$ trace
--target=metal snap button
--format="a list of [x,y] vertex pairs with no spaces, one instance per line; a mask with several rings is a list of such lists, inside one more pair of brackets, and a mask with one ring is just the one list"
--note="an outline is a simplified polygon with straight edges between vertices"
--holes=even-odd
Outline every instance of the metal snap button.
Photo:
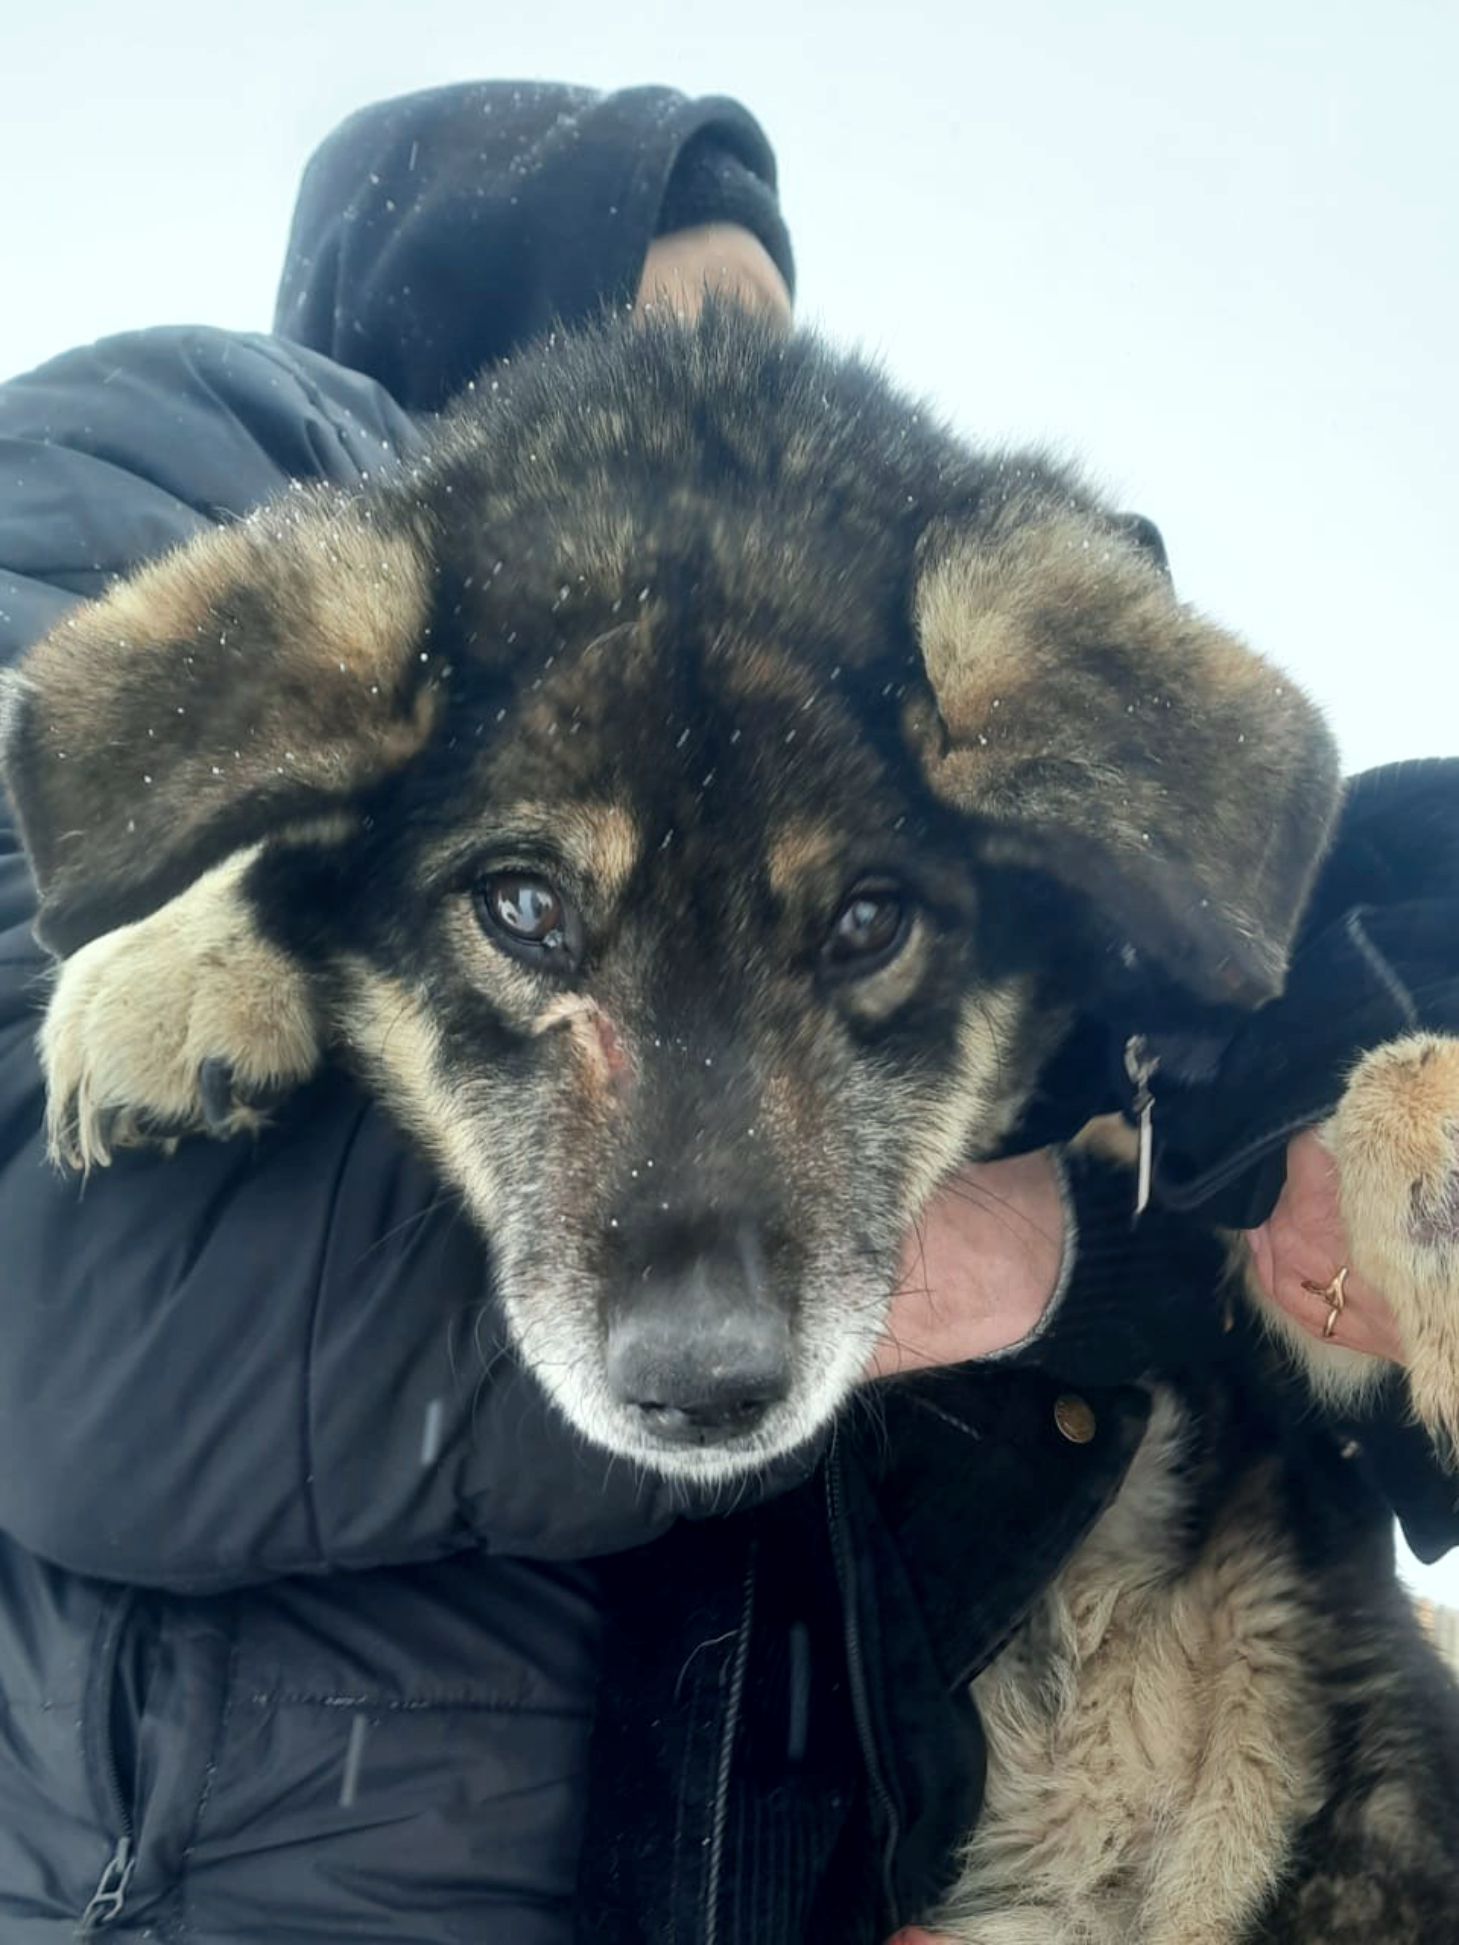
[[1061,1435],[1072,1443],[1082,1445],[1092,1442],[1096,1431],[1096,1417],[1088,1402],[1075,1394],[1064,1394],[1056,1400],[1053,1413],[1056,1426]]

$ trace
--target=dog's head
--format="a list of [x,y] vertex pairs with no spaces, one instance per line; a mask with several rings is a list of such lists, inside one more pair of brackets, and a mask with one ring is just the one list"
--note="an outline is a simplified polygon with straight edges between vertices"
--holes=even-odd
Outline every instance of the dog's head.
[[1256,657],[1175,602],[1160,566],[1074,482],[1036,461],[971,456],[858,366],[720,313],[698,328],[605,329],[515,366],[456,415],[417,474],[356,501],[302,495],[151,569],[63,627],[31,655],[11,696],[4,760],[43,893],[41,931],[61,951],[156,906],[230,849],[272,838],[253,881],[263,923],[317,968],[354,1059],[463,1192],[491,1241],[501,1294],[525,1360],[589,1438],[664,1470],[722,1476],[811,1437],[844,1397],[872,1352],[908,1225],[943,1175],[1006,1138],[1067,1018],[1109,968],[1139,963],[1205,1001],[1251,1006],[1274,992],[1334,802],[1332,751],[1309,706]]

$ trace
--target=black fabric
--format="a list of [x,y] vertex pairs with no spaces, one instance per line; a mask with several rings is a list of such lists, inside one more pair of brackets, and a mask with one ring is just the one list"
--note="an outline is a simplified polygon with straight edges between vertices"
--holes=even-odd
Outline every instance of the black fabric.
[[775,159],[759,127],[737,104],[719,99],[689,100],[669,89],[644,87],[604,95],[549,84],[491,82],[432,90],[364,108],[322,144],[305,173],[277,302],[276,332],[376,379],[409,411],[436,411],[483,367],[552,328],[631,301],[675,171],[687,157],[687,172],[675,187],[698,221],[747,221],[789,276],[794,270],[774,201]]
[[[993,1371],[934,1373],[852,1412],[831,1460],[767,1506],[712,1520],[570,1436],[504,1344],[485,1252],[385,1117],[339,1076],[322,1078],[258,1144],[190,1143],[174,1160],[124,1159],[80,1188],[45,1165],[35,1034],[47,969],[30,936],[34,895],[11,828],[0,822],[0,1939],[29,1945],[66,1939],[104,1881],[110,1934],[204,1945],[389,1938],[413,1945],[701,1938],[710,1908],[720,1945],[866,1941],[926,1911],[979,1800],[982,1743],[963,1688],[1114,1491],[1141,1424],[1127,1380],[1216,1315],[1203,1239],[1164,1214],[1131,1244],[1124,1189],[1093,1165],[1072,1171],[1081,1250],[1065,1301],[1038,1345]],[[327,144],[306,179],[275,339],[197,330],[147,332],[76,352],[0,389],[0,660],[10,661],[79,598],[208,523],[236,517],[296,477],[347,485],[417,449],[417,415],[534,330],[627,296],[654,230],[694,212],[719,153],[773,186],[770,152],[743,110],[669,95],[501,86],[441,91],[364,112]],[[1385,878],[1393,784],[1379,785],[1328,870],[1313,945],[1352,911],[1441,896]],[[1091,1022],[1046,1105],[1057,1122],[1083,1088],[1120,1100],[1109,1023]],[[1459,1523],[1425,1451],[1394,1445],[1386,1490],[1423,1498],[1431,1547]],[[1077,1381],[1100,1430],[1087,1448],[1059,1437],[1051,1404]],[[1439,778],[1434,817],[1448,819],[1453,786]],[[1402,928],[1387,946],[1407,977]]]
[[580,1934],[595,1945],[625,1945],[713,1936],[750,1940],[806,1939],[830,1860],[858,1820],[860,1757],[849,1707],[841,1615],[822,1491],[817,1485],[790,1496],[754,1516],[680,1527],[643,1554],[606,1562],[602,1570],[615,1623],[606,1648],[585,1856],[580,1892]]
[[780,212],[773,181],[756,172],[753,160],[748,161],[725,145],[725,130],[711,126],[692,139],[680,154],[662,199],[655,233],[662,236],[710,223],[736,224],[756,235],[774,261],[793,296],[795,285],[794,259],[788,231]]
[[[504,1945],[564,1945],[569,1938],[592,1700],[583,1665],[598,1623],[576,1573],[461,1557],[412,1572],[277,1581],[264,1593],[197,1600],[136,1594],[48,1567],[19,1546],[0,1540],[0,1935],[7,1945],[59,1945],[76,1937],[76,1924],[124,1837],[133,1846],[122,1914],[101,1936],[226,1945],[504,1940]],[[126,1716],[130,1671],[144,1652],[150,1664],[144,1711]]]
[[1164,1204],[1238,1227],[1253,1227],[1268,1216],[1283,1183],[1282,1160],[1290,1133],[1324,1118],[1337,1106],[1346,1077],[1363,1051],[1415,1030],[1459,1033],[1459,761],[1426,761],[1391,766],[1356,778],[1349,787],[1331,855],[1302,930],[1283,995],[1239,1027],[1224,1047],[1209,1083],[1160,1089],[1156,1177]]

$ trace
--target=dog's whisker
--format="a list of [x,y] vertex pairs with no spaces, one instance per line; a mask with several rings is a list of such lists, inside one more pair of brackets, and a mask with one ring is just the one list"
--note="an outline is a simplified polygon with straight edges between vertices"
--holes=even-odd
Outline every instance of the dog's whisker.
[[414,1230],[423,1226],[443,1209],[464,1207],[466,1199],[462,1191],[443,1185],[437,1190],[423,1207],[405,1218],[378,1237],[362,1252],[358,1260],[362,1266],[375,1254]]

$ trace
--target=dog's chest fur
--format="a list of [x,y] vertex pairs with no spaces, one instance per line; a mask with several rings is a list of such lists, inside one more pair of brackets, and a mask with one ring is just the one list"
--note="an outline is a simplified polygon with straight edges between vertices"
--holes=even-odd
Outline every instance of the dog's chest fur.
[[988,1744],[988,1785],[984,1811],[947,1916],[967,1945],[1230,1945],[1266,1899],[1283,1860],[1287,1833],[1319,1804],[1323,1727],[1318,1696],[1307,1674],[1311,1616],[1290,1541],[1273,1502],[1273,1467],[1257,1468],[1241,1482],[1199,1544],[1191,1536],[1193,1489],[1184,1464],[1189,1414],[1171,1390],[1159,1390],[1145,1440],[1120,1494],[1006,1650],[974,1685]]
[[973,1684],[989,1750],[985,1806],[940,1925],[960,1945],[1411,1945],[1452,1936],[1459,1803],[1443,1799],[1459,1718],[1451,1683],[1422,1639],[1392,1570],[1386,1525],[1332,1441],[1318,1440],[1299,1459],[1262,1432],[1243,1431],[1239,1390],[1196,1400],[1157,1386],[1148,1432],[1119,1494],[1003,1653]]

